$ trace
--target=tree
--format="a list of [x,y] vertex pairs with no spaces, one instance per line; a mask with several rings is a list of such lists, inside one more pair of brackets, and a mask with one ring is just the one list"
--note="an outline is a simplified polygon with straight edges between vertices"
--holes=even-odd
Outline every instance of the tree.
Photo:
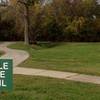
[[23,0],[18,0],[18,3],[22,4],[24,7],[24,36],[25,44],[29,44],[29,6],[30,6],[34,4],[34,0],[25,0],[21,1]]

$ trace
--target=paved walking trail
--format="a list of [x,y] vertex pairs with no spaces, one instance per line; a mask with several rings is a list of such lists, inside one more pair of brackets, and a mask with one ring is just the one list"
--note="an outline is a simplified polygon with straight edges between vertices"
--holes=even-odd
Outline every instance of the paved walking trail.
[[5,43],[1,43],[0,46],[0,51],[4,51],[5,53],[4,55],[0,57],[0,59],[8,59],[6,58],[11,59],[13,59],[14,63],[13,73],[16,74],[26,75],[41,76],[56,78],[68,80],[78,81],[81,82],[90,83],[99,84],[100,86],[100,77],[98,76],[87,75],[75,73],[67,72],[56,71],[50,70],[39,69],[29,68],[24,68],[18,67],[18,63],[19,64],[26,60],[29,56],[29,54],[25,51],[21,50],[11,49],[7,48],[8,45],[13,44],[10,42],[3,42]]

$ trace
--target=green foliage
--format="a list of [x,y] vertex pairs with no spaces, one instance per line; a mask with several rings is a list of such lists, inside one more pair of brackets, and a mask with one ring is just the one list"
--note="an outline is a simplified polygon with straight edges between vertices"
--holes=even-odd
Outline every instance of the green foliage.
[[25,5],[30,6],[34,5],[35,2],[39,0],[18,0],[18,2]]
[[[21,40],[24,36],[24,20],[25,16],[24,7],[22,4],[24,4],[28,6],[29,27],[29,38],[31,43],[35,41],[100,41],[100,24],[99,26],[100,20],[100,5],[97,4],[97,0],[75,0],[72,2],[71,2],[68,0],[54,0],[50,3],[47,4],[43,6],[39,1],[40,0],[19,0],[20,2],[20,4],[14,3],[12,4],[12,8],[8,9],[8,11],[3,14],[2,19],[7,20],[13,20],[14,24],[13,26],[14,26],[12,30],[21,37]],[[7,35],[9,33],[8,31]],[[6,31],[6,26],[5,29]],[[19,39],[20,41],[20,38]]]

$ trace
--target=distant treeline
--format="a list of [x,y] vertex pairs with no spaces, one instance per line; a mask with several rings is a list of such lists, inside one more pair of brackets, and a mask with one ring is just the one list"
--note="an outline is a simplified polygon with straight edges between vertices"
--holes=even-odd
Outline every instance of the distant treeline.
[[[29,32],[30,30],[29,38],[30,42],[41,41],[81,41],[85,42],[87,41],[89,42],[100,41],[100,6],[97,2],[97,0],[73,0],[73,2],[70,1],[72,0],[52,0],[54,1],[45,5],[41,5],[41,3],[37,2],[30,6],[28,10],[29,10]],[[11,7],[9,7],[6,9],[1,9],[0,7],[0,40],[12,40],[10,41],[19,40],[23,40],[24,38],[24,21],[23,16],[25,16],[24,13],[24,8],[22,5],[18,5],[14,2],[17,0],[15,0],[11,3]]]

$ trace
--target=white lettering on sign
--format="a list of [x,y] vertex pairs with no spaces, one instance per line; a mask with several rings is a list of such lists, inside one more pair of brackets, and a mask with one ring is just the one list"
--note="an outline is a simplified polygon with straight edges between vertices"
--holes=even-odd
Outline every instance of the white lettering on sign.
[[8,71],[8,62],[4,62],[2,67],[1,65],[0,67],[0,71],[1,69],[0,74],[0,87],[6,87],[7,85],[5,83],[5,79],[4,81],[5,77],[5,73],[7,69]]
[[4,70],[8,70],[8,62],[4,62],[3,64]]
[[0,80],[0,86],[4,87],[8,86],[6,85],[4,80]]
[[0,78],[5,78],[5,71],[0,71]]
[[4,62],[3,65],[4,66],[0,66],[0,70],[8,70],[8,62]]

